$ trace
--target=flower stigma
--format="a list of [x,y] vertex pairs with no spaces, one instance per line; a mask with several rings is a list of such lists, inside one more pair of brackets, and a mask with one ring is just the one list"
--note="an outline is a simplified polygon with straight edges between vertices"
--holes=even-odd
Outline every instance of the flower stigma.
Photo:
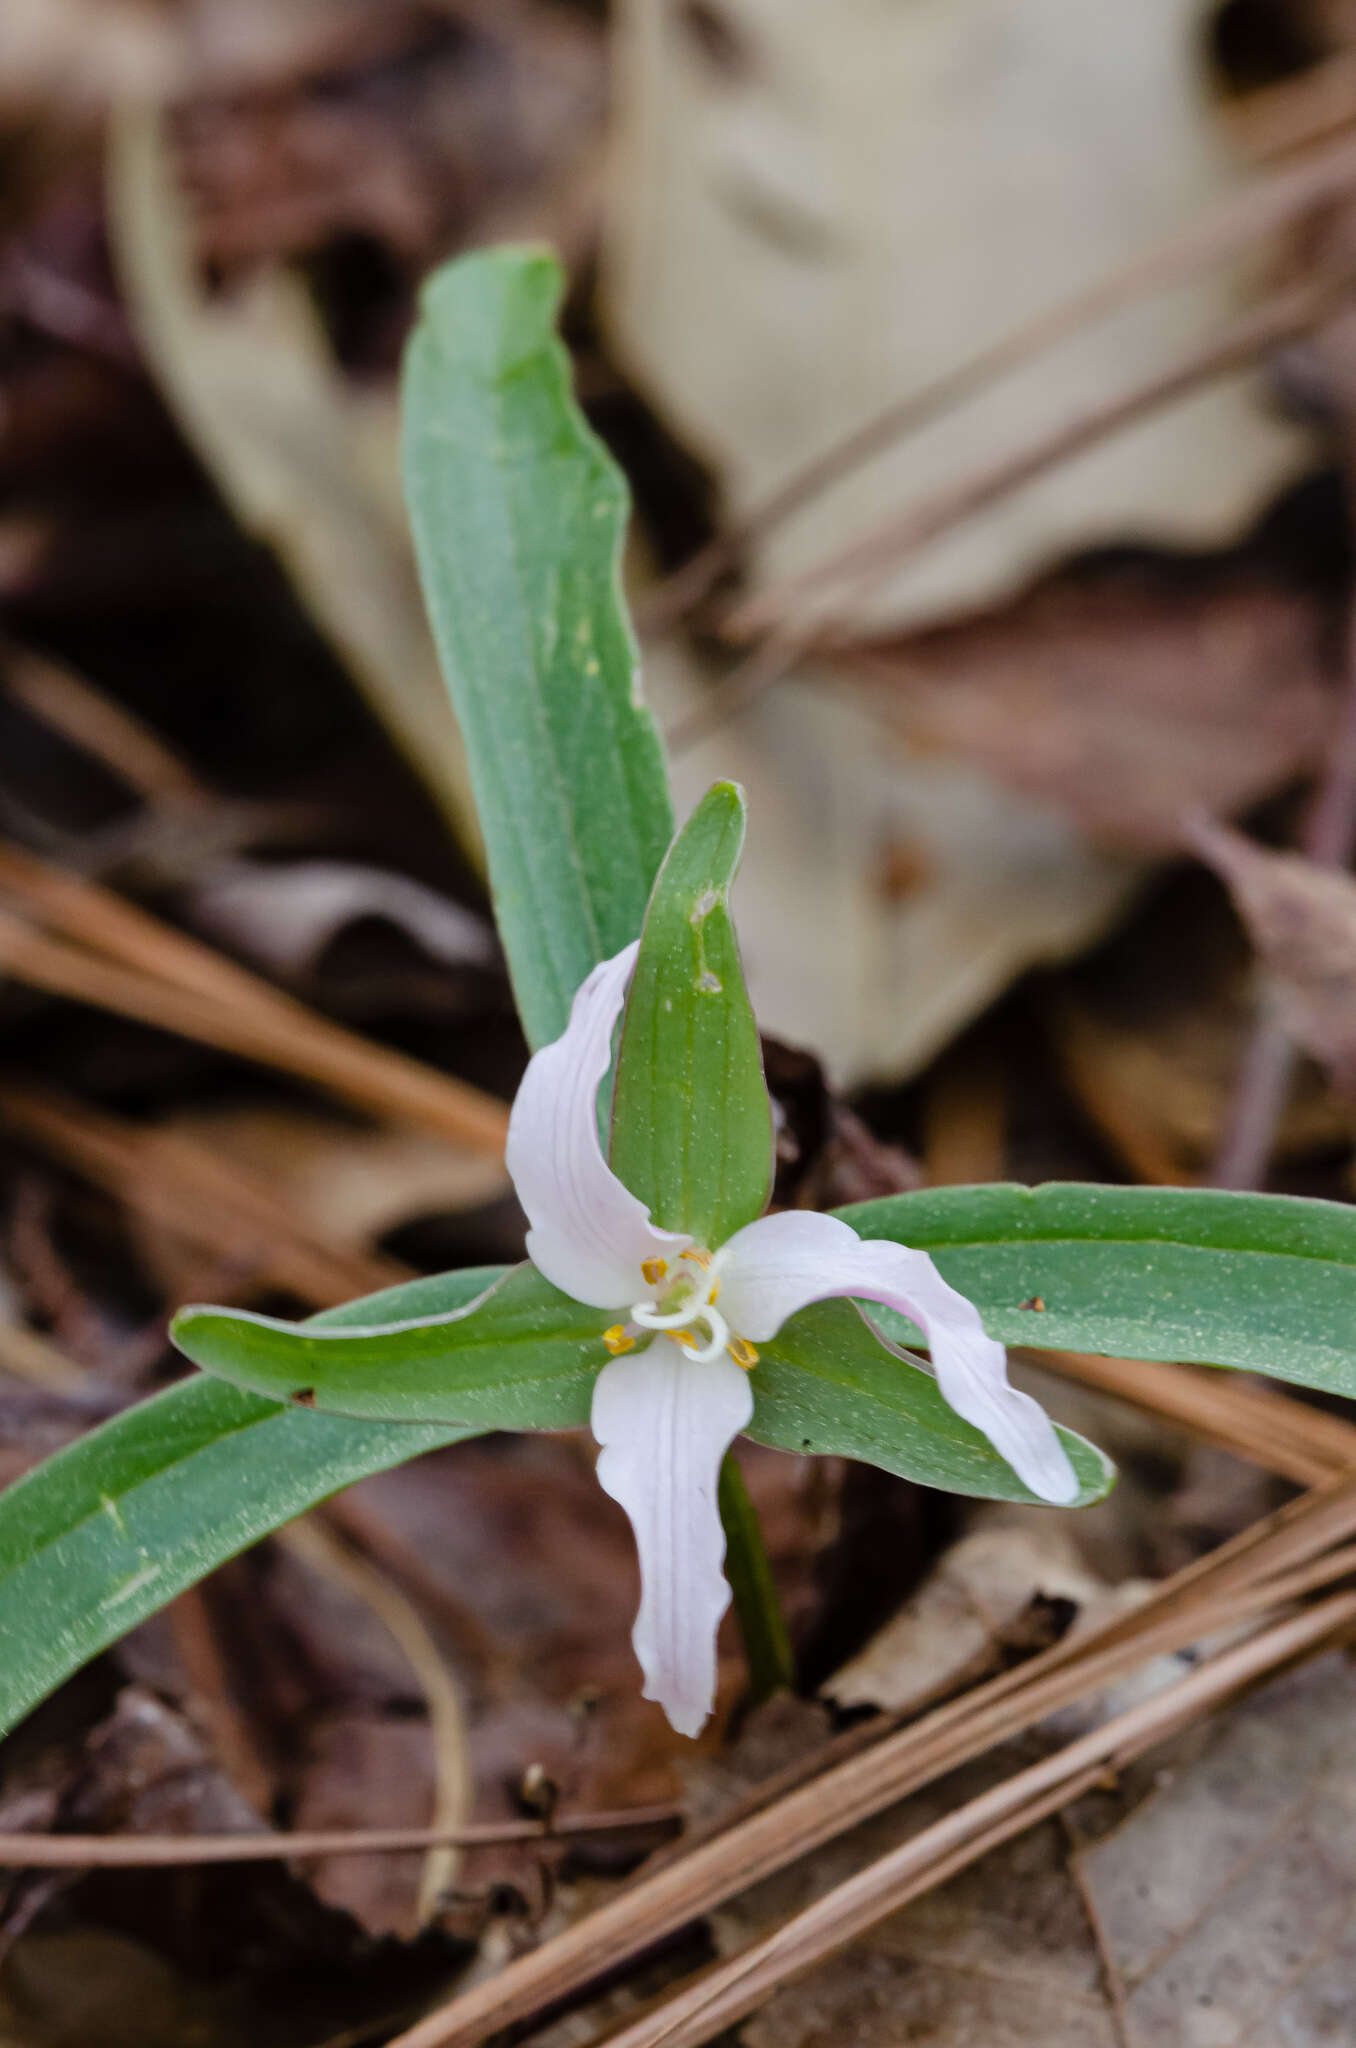
[[725,1351],[747,1372],[757,1363],[758,1352],[754,1346],[731,1332],[728,1322],[715,1305],[721,1290],[719,1260],[706,1248],[692,1247],[679,1254],[689,1269],[671,1276],[667,1262],[659,1257],[645,1260],[640,1270],[644,1279],[657,1293],[632,1305],[627,1323],[615,1325],[604,1333],[603,1343],[614,1358],[634,1348],[637,1336],[648,1331],[665,1335],[695,1363],[709,1363]]

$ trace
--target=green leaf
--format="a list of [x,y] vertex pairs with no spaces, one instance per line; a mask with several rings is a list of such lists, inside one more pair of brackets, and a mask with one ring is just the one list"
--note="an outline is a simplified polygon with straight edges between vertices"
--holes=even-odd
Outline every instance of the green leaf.
[[[87,1434],[0,1493],[0,1734],[90,1658],[218,1565],[356,1479],[478,1433],[479,1428],[349,1420],[275,1403],[197,1373]],[[505,1275],[502,1268],[479,1268],[415,1280],[316,1315],[306,1327],[339,1327],[382,1319],[453,1314]]]
[[618,1175],[650,1208],[655,1221],[712,1247],[761,1214],[769,1198],[774,1134],[756,1025],[746,992],[727,898],[743,849],[746,805],[737,785],[722,782],[710,790],[673,843],[651,897],[625,1015],[613,1102],[611,1164]]
[[343,1486],[475,1431],[346,1421],[268,1402],[196,1374],[130,1409],[52,1457],[0,1493],[0,1735],[9,1730],[26,1712],[85,1662],[215,1567]]
[[[772,1342],[759,1346],[759,1362],[753,1373],[755,1412],[748,1434],[763,1443],[794,1452],[842,1455],[860,1459],[924,1485],[976,1497],[1028,1503],[1036,1500],[984,1437],[947,1407],[932,1377],[887,1353],[847,1301],[827,1301],[804,1310],[787,1323]],[[1092,1444],[1062,1428],[1058,1431],[1083,1488],[1076,1506],[1101,1498],[1114,1481],[1114,1467]]]
[[495,1278],[489,1291],[446,1310],[433,1306],[411,1316],[415,1301],[437,1302],[437,1283],[417,1283],[347,1306],[341,1322],[333,1316],[298,1324],[243,1311],[195,1306],[179,1311],[170,1332],[183,1353],[209,1372],[269,1399],[296,1401],[331,1414],[399,1422],[445,1424],[472,1430],[524,1430],[585,1426],[593,1382],[608,1356],[600,1338],[614,1315],[579,1304],[557,1290],[528,1264]]
[[[1036,1188],[1008,1185],[940,1189],[863,1203],[838,1212],[864,1237],[887,1238],[928,1250],[947,1280],[977,1304],[991,1336],[1019,1345],[1244,1368],[1347,1396],[1356,1396],[1356,1207],[1307,1199],[1191,1189],[1124,1188],[1054,1183]],[[881,1324],[902,1325],[881,1310]]]
[[634,939],[674,824],[660,742],[639,694],[636,650],[621,596],[619,566],[628,499],[625,482],[572,400],[568,356],[553,332],[563,284],[558,263],[545,252],[509,248],[471,253],[441,268],[426,284],[404,371],[404,458],[406,487],[428,609],[468,754],[498,923],[527,1037],[537,1047],[563,1032],[574,992],[591,969]]

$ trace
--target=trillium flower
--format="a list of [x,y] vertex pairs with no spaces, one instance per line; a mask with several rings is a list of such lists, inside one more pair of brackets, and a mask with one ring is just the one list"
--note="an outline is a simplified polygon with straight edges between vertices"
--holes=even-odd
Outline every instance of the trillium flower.
[[506,1162],[529,1225],[527,1254],[546,1279],[575,1301],[619,1315],[602,1340],[612,1355],[595,1382],[591,1414],[601,1484],[632,1521],[639,1557],[643,1592],[632,1638],[649,1698],[659,1701],[676,1731],[694,1736],[712,1709],[716,1671],[716,1631],[730,1599],[716,1489],[724,1453],[753,1417],[758,1352],[798,1310],[832,1296],[880,1304],[901,1312],[925,1332],[939,1391],[953,1410],[982,1433],[1034,1494],[1054,1504],[1076,1500],[1079,1484],[1051,1422],[1034,1399],[1008,1384],[1004,1348],[986,1335],[975,1306],[946,1283],[927,1254],[884,1240],[863,1240],[840,1218],[801,1210],[765,1215],[714,1246],[656,1226],[646,1206],[610,1168],[599,1140],[598,1096],[639,946],[637,942],[596,968],[578,990],[564,1035],[532,1056],[512,1109]]

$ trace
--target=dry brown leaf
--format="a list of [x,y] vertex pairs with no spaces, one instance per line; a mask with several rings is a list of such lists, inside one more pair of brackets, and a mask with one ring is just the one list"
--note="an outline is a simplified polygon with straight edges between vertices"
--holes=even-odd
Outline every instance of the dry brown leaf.
[[83,1927],[36,1932],[21,1940],[8,1960],[0,2000],[0,2048],[139,2048],[185,2048],[259,2048],[259,2015],[229,1982],[206,1985],[174,1967],[145,1943],[105,1929]]
[[54,100],[89,112],[103,105],[112,92],[159,93],[171,86],[178,68],[177,38],[164,9],[142,0],[10,0],[0,15],[0,77],[4,108],[11,118],[38,105],[49,111]]
[[1029,1654],[1060,1638],[1073,1626],[1094,1626],[1135,1603],[1146,1589],[1135,1584],[1114,1590],[1088,1569],[1069,1530],[1057,1520],[998,1509],[975,1517],[975,1525],[947,1551],[913,1598],[823,1689],[840,1706],[875,1706],[910,1715],[945,1695],[987,1677],[1023,1653]]
[[351,385],[337,367],[301,280],[276,269],[256,272],[247,289],[209,299],[196,277],[187,220],[159,122],[144,110],[123,109],[112,124],[109,201],[116,256],[125,292],[146,353],[177,417],[247,530],[273,546],[317,620],[466,845],[478,843],[464,752],[425,620],[410,542],[399,499],[395,400]]
[[9,0],[0,15],[0,104],[20,110],[36,104],[45,112],[99,112],[124,95],[148,100],[208,86],[220,92],[288,84],[298,72],[333,61],[336,51],[371,27],[385,0],[270,0]]
[[[564,1810],[645,1803],[676,1796],[676,1764],[691,1748],[642,1696],[629,1637],[638,1589],[633,1539],[624,1518],[597,1488],[590,1445],[580,1438],[533,1437],[469,1442],[353,1488],[325,1514],[416,1610],[463,1704],[476,1820],[520,1819],[517,1791],[534,1765],[558,1788]],[[436,1766],[450,1754],[436,1711],[441,1681],[416,1672],[393,1632],[408,1624],[363,1588],[321,1575],[289,1539],[226,1567],[206,1590],[224,1664],[257,1749],[279,1760],[279,1801],[300,1826],[424,1824],[435,1810]],[[789,1614],[802,1628],[820,1615],[817,1562],[836,1534],[836,1467],[747,1446],[744,1467]],[[356,1914],[369,1931],[412,1930],[420,1857],[327,1859],[313,1878],[321,1897]],[[533,1844],[469,1850],[455,1882],[455,1929],[479,1935],[492,1911],[495,1882],[532,1894],[545,1851]],[[721,1711],[726,1717],[746,1683],[733,1619],[721,1640]],[[141,1630],[122,1654],[146,1657],[149,1631]],[[413,1644],[422,1668],[427,1645]]]
[[[561,221],[560,194],[598,135],[605,95],[605,52],[601,28],[578,11],[530,0],[463,0],[431,10],[422,0],[349,0],[349,22],[336,17],[327,44],[261,92],[235,90],[229,51],[219,49],[201,95],[178,112],[175,130],[185,182],[192,194],[203,256],[224,272],[331,248],[349,238],[370,238],[409,280],[469,237],[489,242],[508,211],[518,214],[521,232],[539,235]],[[387,357],[398,341],[398,306],[373,336]],[[268,0],[247,0],[246,17],[254,5],[276,14]],[[239,0],[228,0],[224,20],[241,12]]]
[[774,1203],[778,1206],[826,1209],[919,1187],[924,1179],[917,1162],[900,1147],[877,1138],[828,1086],[821,1063],[812,1053],[764,1036],[763,1051],[765,1073],[774,1104],[776,1134]]
[[[738,517],[809,459],[990,342],[1142,254],[1238,182],[1199,55],[1207,0],[1101,12],[1067,0],[995,12],[980,0],[914,7],[788,8],[774,0],[721,0],[718,8],[631,0],[620,10],[619,125],[607,283],[609,319],[623,352],[646,388],[717,471]],[[1304,441],[1265,409],[1251,377],[1230,379],[1066,464],[902,568],[869,616],[901,623],[989,604],[1063,553],[1126,537],[1197,546],[1227,542],[1304,458]],[[824,492],[758,551],[756,572],[777,579],[814,563],[887,513],[1041,433],[1076,403],[1152,373],[1237,304],[1239,278],[1203,265],[1174,290],[1140,295]]]
[[[432,1792],[419,1819],[439,1828],[459,1827],[467,1820],[475,1795],[463,1692],[416,1605],[392,1578],[337,1537],[323,1517],[296,1521],[280,1537],[291,1559],[300,1561],[314,1585],[323,1584],[374,1618],[399,1651],[427,1715],[427,1738],[385,1715],[349,1729],[357,1739],[358,1758],[370,1749],[373,1767],[369,1774],[340,1740],[340,1763],[308,1781],[310,1794],[324,1809],[343,1783],[347,1799],[359,1794],[364,1815],[390,1808],[389,1780],[401,1779],[406,1800],[421,1799],[426,1778]],[[416,1884],[378,1859],[348,1864],[322,1861],[313,1879],[320,1897],[356,1910],[369,1931],[414,1933],[434,1916],[460,1865],[459,1852],[444,1844],[413,1860]]]
[[[373,1824],[416,1827],[428,1824],[433,1776],[430,1729],[422,1719],[349,1709],[310,1716],[304,1732],[304,1765],[293,1809],[293,1825],[300,1829],[353,1829]],[[325,1902],[351,1914],[370,1934],[414,1938],[419,1922],[414,1909],[423,1856],[408,1854],[311,1859],[305,1875]]]
[[[1319,2048],[1350,2040],[1356,2027],[1356,1860],[1350,1842],[1356,1768],[1352,1670],[1344,1658],[1330,1657],[1278,1682],[1125,1774],[1114,1806],[1100,1793],[1074,1810],[1073,1827],[1102,1837],[1073,1858],[1065,1829],[1049,1822],[993,1853],[940,1890],[916,1900],[842,1954],[777,1995],[742,2031],[747,2048],[825,2048],[849,2039],[860,2048],[893,2048],[915,2037],[946,2048],[1211,2048]],[[967,1769],[721,1910],[713,1920],[719,1946],[729,1953],[978,1792],[1030,1754],[1015,1745]],[[754,1745],[754,1730],[724,1768],[736,1780]],[[756,1774],[770,1768],[764,1733]],[[807,1731],[785,1733],[792,1747]]]
[[1356,1680],[1349,1659],[1334,1655],[1275,1683],[1218,1721],[1205,1737],[1203,1754],[1175,1769],[1159,1769],[1155,1788],[1118,1829],[1079,1858],[1108,1961],[1122,1987],[1130,2048],[1330,2048],[1356,2038]]
[[[883,1922],[873,1933],[776,1996],[741,2029],[746,2048],[831,2048],[850,2040],[856,2048],[894,2048],[916,2039],[941,2048],[1121,2048],[1099,1981],[1099,1961],[1057,1824],[1048,1822]],[[718,1948],[727,1955],[845,1880],[869,1859],[882,1855],[1032,1758],[1025,1745],[1008,1745],[725,1905],[711,1917]],[[772,1730],[753,1727],[722,1765],[720,1784],[725,1797],[823,1737],[823,1728],[782,1714]]]
[[993,616],[904,641],[872,643],[849,656],[852,667],[871,687],[871,701],[917,745],[969,760],[1015,790],[1056,805],[1101,845],[1157,854],[1178,848],[1182,812],[1194,806],[1229,816],[1281,787],[1314,764],[1332,720],[1322,609],[1309,597],[1242,572],[1200,571],[1190,578],[1145,569],[1054,579]]
[[[461,1151],[436,1136],[399,1127],[365,1129],[307,1108],[276,1105],[227,1105],[220,1108],[184,1111],[155,1127],[163,1137],[188,1137],[220,1158],[263,1177],[299,1223],[325,1241],[345,1248],[368,1249],[392,1230],[419,1217],[464,1210],[500,1197],[509,1186],[502,1163],[482,1154]],[[139,1224],[147,1248],[160,1241],[153,1225]],[[153,1251],[152,1264],[163,1276],[167,1268]]]
[[[745,785],[755,821],[738,884],[737,906],[750,991],[764,1027],[791,1042],[815,1046],[835,1086],[913,1072],[1026,967],[1083,949],[1122,908],[1141,875],[1139,864],[1093,847],[1055,807],[1005,786],[966,760],[919,753],[844,689],[840,676],[790,678],[731,724],[676,757],[673,776],[680,811],[695,803],[714,778],[733,775]],[[672,728],[708,699],[710,681],[687,648],[670,641],[647,653],[647,691],[663,723]]]
[[1271,852],[1230,829],[1199,820],[1190,827],[1191,843],[1228,886],[1276,994],[1286,1027],[1300,1044],[1325,1066],[1345,1093],[1356,1093],[1356,881],[1348,874],[1320,866],[1297,855]]

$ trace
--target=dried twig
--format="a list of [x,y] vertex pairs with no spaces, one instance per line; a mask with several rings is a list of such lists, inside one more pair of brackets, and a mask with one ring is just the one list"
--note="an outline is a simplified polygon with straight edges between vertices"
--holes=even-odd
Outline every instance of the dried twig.
[[76,1393],[86,1385],[86,1375],[80,1365],[47,1338],[21,1324],[0,1320],[0,1370],[54,1394],[67,1395]]
[[676,725],[667,738],[677,752],[698,742],[784,677],[811,647],[831,651],[835,640],[824,624],[828,606],[859,596],[908,557],[1049,470],[1142,417],[1247,364],[1257,356],[1312,329],[1331,314],[1351,285],[1345,275],[1340,281],[1324,277],[1281,292],[1179,356],[1175,363],[1126,391],[1081,407],[1034,441],[977,468],[884,522],[827,560],[762,591],[733,610],[722,623],[733,638],[768,636],[720,682],[708,700]]
[[265,1177],[227,1159],[187,1135],[140,1126],[31,1085],[11,1080],[0,1084],[0,1122],[45,1147],[155,1225],[210,1253],[245,1284],[265,1280],[319,1309],[411,1278],[411,1269],[394,1259],[333,1242],[302,1223]]
[[1236,1376],[1172,1364],[1055,1351],[1032,1354],[1032,1362],[1144,1409],[1295,1483],[1310,1487],[1335,1474],[1356,1472],[1356,1424],[1304,1404],[1270,1386],[1254,1385]]
[[208,801],[207,795],[178,756],[144,722],[69,669],[27,649],[7,644],[0,648],[9,693],[70,742],[104,763],[130,787],[152,801]]
[[[371,1114],[391,1116],[438,1132],[455,1142],[495,1153],[502,1151],[507,1127],[507,1107],[481,1090],[367,1040],[320,1016],[267,982],[100,886],[8,846],[0,846],[0,888],[24,911],[0,910],[0,969],[45,991],[102,1007],[298,1075]],[[32,919],[56,927],[57,938],[35,928]]]
[[267,1811],[273,1792],[273,1777],[256,1743],[249,1719],[235,1699],[215,1621],[201,1583],[187,1587],[170,1604],[166,1612],[179,1661],[194,1703],[194,1711],[209,1736],[213,1753],[239,1793],[257,1810]]
[[1346,135],[1300,162],[1260,178],[1197,217],[1184,231],[1004,336],[968,360],[884,410],[803,467],[754,512],[711,542],[650,594],[637,613],[642,632],[660,633],[700,602],[748,548],[842,478],[871,461],[908,434],[958,406],[1003,375],[1121,307],[1191,275],[1206,264],[1227,259],[1297,221],[1356,185],[1356,142]]
[[681,1809],[672,1803],[558,1817],[551,1822],[534,1821],[468,1824],[452,1828],[434,1827],[187,1836],[0,1833],[0,1868],[140,1868],[259,1862],[315,1857],[407,1853],[446,1844],[464,1848],[537,1843],[670,1825],[681,1818]]
[[469,1736],[461,1690],[416,1607],[385,1573],[357,1554],[323,1523],[307,1517],[280,1531],[280,1541],[306,1565],[334,1581],[367,1606],[398,1645],[425,1696],[434,1753],[435,1786],[431,1826],[444,1838],[441,1845],[429,1847],[419,1889],[418,1913],[424,1925],[435,1915],[442,1897],[451,1887],[460,1859],[453,1841],[474,1804],[474,1779]]
[[1208,383],[1243,368],[1258,355],[1299,336],[1331,316],[1351,290],[1351,275],[1323,275],[1284,289],[1181,352],[1176,361],[1117,394],[1079,406],[1024,447],[1007,452],[965,474],[902,513],[884,521],[828,559],[763,590],[733,610],[723,624],[735,639],[771,630],[811,601],[821,614],[826,592],[840,585],[852,593],[981,510],[1088,447]]
[[[1089,1635],[1066,1641],[870,1746],[783,1799],[674,1861],[484,1984],[476,1986],[393,2044],[393,2048],[471,2048],[492,2033],[556,2004],[729,1897],[1061,1708],[1102,1689],[1152,1657],[1167,1654],[1277,1602],[1270,1581],[1309,1564],[1356,1533],[1356,1479],[1321,1486],[1168,1580],[1145,1605]],[[1334,1572],[1350,1568],[1341,1553]]]
[[[1341,1594],[1209,1659],[1182,1680],[970,1801],[875,1862],[761,1939],[662,2001],[658,2008],[611,2036],[609,2048],[698,2048],[781,1988],[918,1896],[1087,1791],[1097,1782],[1279,1667],[1320,1648],[1356,1624],[1356,1593]],[[441,2048],[451,2037],[418,2025],[397,2039],[391,2048]]]

